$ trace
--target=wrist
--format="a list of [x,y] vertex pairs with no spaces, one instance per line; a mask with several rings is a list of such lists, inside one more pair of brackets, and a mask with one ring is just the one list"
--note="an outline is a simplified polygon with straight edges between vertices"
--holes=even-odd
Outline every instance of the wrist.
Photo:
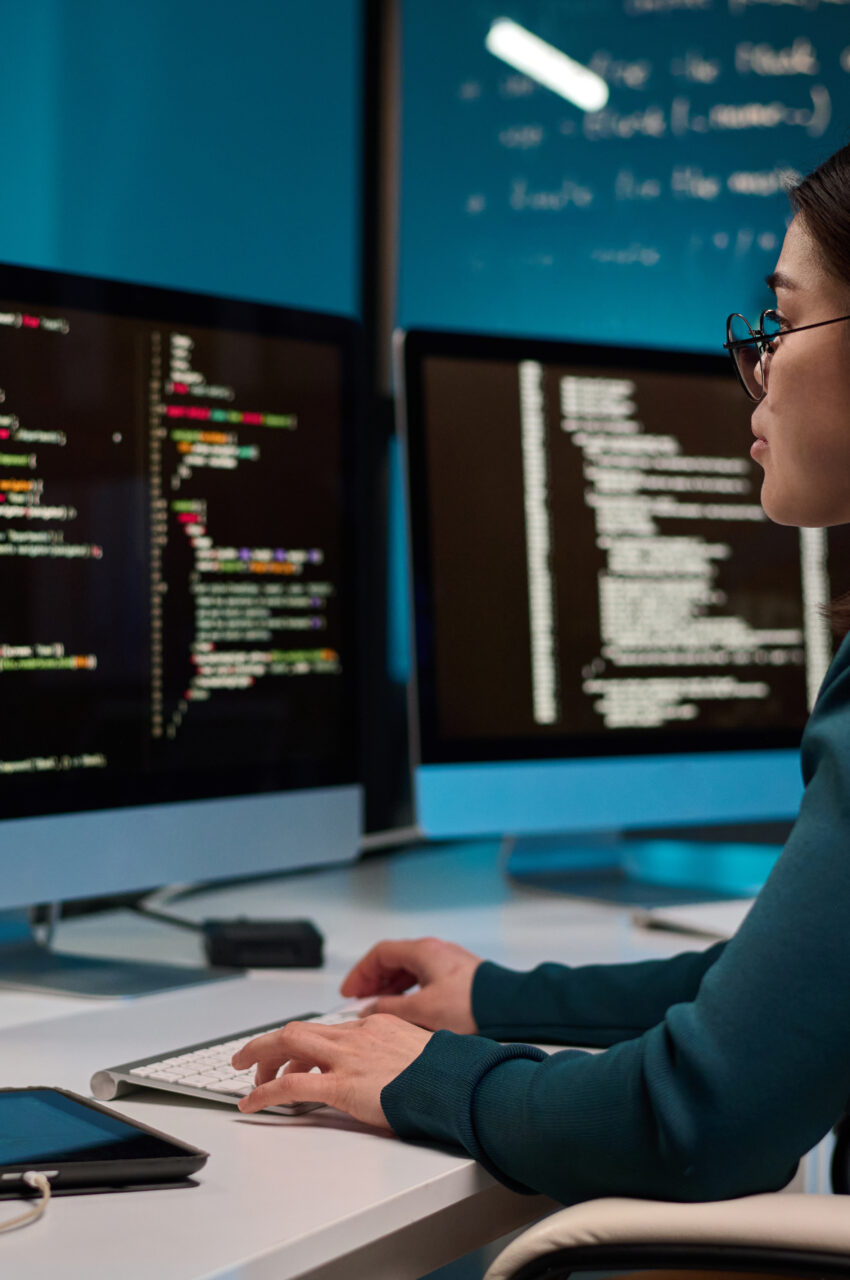
[[473,969],[469,986],[465,1012],[469,1034],[479,1034],[479,1022],[476,1012],[476,984],[484,962],[483,960],[479,960]]

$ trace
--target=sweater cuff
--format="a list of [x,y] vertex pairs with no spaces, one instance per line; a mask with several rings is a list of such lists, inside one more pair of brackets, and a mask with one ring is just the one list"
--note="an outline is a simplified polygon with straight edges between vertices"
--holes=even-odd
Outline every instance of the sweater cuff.
[[490,961],[483,961],[474,972],[471,997],[473,1018],[481,1035],[492,1035],[512,1021],[510,1013],[516,1005],[528,1007],[521,997],[522,986],[528,982],[529,974],[509,969]]
[[460,1145],[495,1177],[513,1190],[527,1193],[530,1189],[509,1179],[489,1160],[476,1135],[473,1118],[475,1096],[478,1086],[491,1070],[509,1060],[519,1058],[539,1062],[548,1057],[544,1051],[533,1046],[520,1044],[502,1045],[478,1036],[439,1031],[433,1035],[421,1054],[382,1090],[380,1101],[386,1118],[395,1133],[405,1139],[427,1139]]

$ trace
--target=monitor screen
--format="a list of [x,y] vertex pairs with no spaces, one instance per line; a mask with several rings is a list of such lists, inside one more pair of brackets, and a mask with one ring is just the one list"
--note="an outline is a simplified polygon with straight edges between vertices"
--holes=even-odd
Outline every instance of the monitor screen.
[[[14,267],[0,269],[0,578],[5,602],[0,630],[0,812],[7,820],[355,786],[355,464],[358,393],[358,327],[342,318]],[[242,849],[230,852],[229,871],[254,869],[249,824]],[[203,863],[182,856],[172,849],[172,879],[203,872]],[[92,852],[79,866],[80,893],[96,891],[88,867]]]
[[[751,408],[734,377],[727,357],[418,331],[405,335],[403,362],[413,557],[419,767],[481,762],[596,761],[598,765],[683,756],[793,750],[830,655],[829,625],[817,606],[829,598],[824,533],[773,526],[759,506],[760,470],[749,457]],[[727,809],[720,787],[703,819],[742,816]],[[784,815],[789,800],[772,795],[767,812]],[[629,825],[628,803],[616,819]],[[648,820],[645,797],[637,818]]]

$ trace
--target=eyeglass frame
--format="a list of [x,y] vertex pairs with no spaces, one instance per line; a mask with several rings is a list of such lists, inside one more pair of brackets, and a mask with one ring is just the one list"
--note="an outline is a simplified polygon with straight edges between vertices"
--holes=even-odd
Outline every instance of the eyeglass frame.
[[[727,340],[722,347],[728,351],[739,381],[747,396],[756,403],[762,402],[767,393],[766,382],[762,360],[766,350],[780,337],[793,333],[821,327],[850,319],[850,314],[824,321],[788,329],[782,329],[772,335],[767,335],[764,331],[764,323],[767,316],[779,314],[775,308],[767,308],[761,312],[758,329],[751,329],[751,337],[741,339]],[[757,396],[750,391],[741,373],[734,353],[741,348],[754,345],[758,348],[759,361],[762,365],[762,393]],[[726,326],[728,335],[731,320],[737,316],[749,326],[749,321],[740,313],[732,313],[727,317]]]

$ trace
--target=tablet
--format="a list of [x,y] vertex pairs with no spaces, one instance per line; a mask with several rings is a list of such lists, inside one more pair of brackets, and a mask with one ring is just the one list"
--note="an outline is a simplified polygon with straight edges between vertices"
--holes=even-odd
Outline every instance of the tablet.
[[34,1193],[21,1181],[24,1173],[31,1170],[46,1174],[55,1193],[90,1190],[112,1190],[180,1183],[205,1164],[207,1153],[121,1115],[97,1103],[60,1088],[34,1087],[16,1089],[0,1088],[0,1200]]

